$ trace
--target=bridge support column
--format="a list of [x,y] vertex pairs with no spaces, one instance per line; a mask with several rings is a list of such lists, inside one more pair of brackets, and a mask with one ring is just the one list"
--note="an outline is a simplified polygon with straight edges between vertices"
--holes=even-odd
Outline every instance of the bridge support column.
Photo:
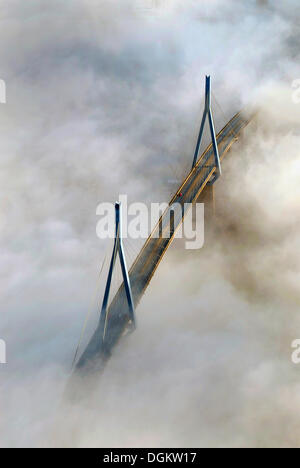
[[132,327],[135,328],[135,313],[130,282],[123,248],[122,231],[121,204],[117,202],[115,205],[115,214],[116,220],[115,235],[115,239],[113,251],[107,280],[101,312],[99,325],[100,327],[103,342],[105,341],[107,328],[107,318],[108,320],[107,312],[108,302],[111,285],[112,277],[116,259],[117,254],[119,254],[126,295],[128,303],[128,306],[131,322]]
[[221,175],[221,166],[216,135],[212,113],[211,106],[211,77],[206,75],[205,94],[205,105],[199,133],[197,141],[193,160],[192,171],[196,165],[200,148],[201,143],[203,138],[204,128],[206,120],[207,118],[209,122],[209,126],[212,140],[212,145],[214,156],[215,161],[214,162],[216,170],[212,178],[209,182],[212,186]]

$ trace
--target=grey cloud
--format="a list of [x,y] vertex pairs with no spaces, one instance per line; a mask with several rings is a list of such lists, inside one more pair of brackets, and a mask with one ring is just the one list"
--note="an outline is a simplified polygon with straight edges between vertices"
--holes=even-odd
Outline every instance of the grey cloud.
[[[8,365],[1,368],[2,446],[68,445],[75,446],[252,446],[289,446],[299,443],[296,410],[299,406],[297,369],[290,364],[290,341],[298,336],[298,209],[299,107],[292,104],[290,82],[299,76],[299,7],[294,0],[280,4],[272,0],[267,8],[257,9],[256,1],[160,1],[150,12],[144,2],[66,1],[12,0],[3,4],[0,49],[1,77],[7,81],[8,103],[0,108],[0,187],[0,246],[1,308],[0,336],[8,342]],[[139,330],[121,344],[90,399],[89,406],[61,407],[62,395],[84,317],[94,297],[98,271],[108,245],[96,239],[96,205],[102,201],[114,201],[120,193],[128,193],[130,200],[163,201],[175,187],[165,188],[165,182],[171,175],[183,176],[191,162],[201,111],[204,73],[212,73],[215,95],[223,110],[213,103],[218,129],[237,110],[250,102],[262,107],[259,125],[249,128],[244,139],[224,165],[224,175],[217,188],[220,234],[206,250],[192,256],[175,246],[166,257],[139,310]],[[94,304],[90,329],[97,318],[97,308]]]

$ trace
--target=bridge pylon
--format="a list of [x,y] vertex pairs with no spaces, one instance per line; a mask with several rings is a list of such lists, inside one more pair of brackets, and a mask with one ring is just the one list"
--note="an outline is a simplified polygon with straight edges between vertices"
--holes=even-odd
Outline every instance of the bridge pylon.
[[122,230],[121,203],[117,202],[115,204],[115,237],[113,250],[106,284],[102,306],[100,315],[99,326],[103,344],[105,344],[108,316],[108,302],[113,272],[115,265],[117,254],[119,254],[120,261],[124,284],[128,305],[131,324],[133,330],[136,326],[135,311],[130,281],[123,247]]
[[210,130],[212,141],[212,145],[215,158],[215,163],[216,171],[212,178],[208,184],[211,185],[221,176],[221,166],[219,153],[214,123],[211,108],[211,77],[206,75],[205,92],[205,105],[199,133],[196,145],[193,162],[192,169],[196,166],[197,161],[201,143],[203,138],[204,128],[207,117],[208,118]]

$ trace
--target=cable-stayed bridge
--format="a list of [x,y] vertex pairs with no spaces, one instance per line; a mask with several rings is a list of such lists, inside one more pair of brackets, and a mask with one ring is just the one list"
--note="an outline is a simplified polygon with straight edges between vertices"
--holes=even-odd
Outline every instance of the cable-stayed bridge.
[[[102,309],[98,325],[90,340],[75,366],[75,373],[103,368],[113,349],[123,335],[134,327],[134,312],[149,284],[158,266],[171,243],[177,230],[183,221],[185,204],[193,204],[208,190],[221,174],[221,162],[232,146],[240,137],[244,129],[252,119],[253,115],[248,115],[242,112],[236,114],[216,136],[211,112],[210,91],[210,78],[206,77],[206,95],[204,112],[191,170],[170,201],[168,207],[151,233],[128,272],[127,272],[122,250],[122,237],[119,230],[118,212],[116,223],[116,237]],[[120,257],[124,280],[108,307],[108,298],[113,270],[118,252]],[[199,150],[206,118],[209,120],[212,142],[198,159]],[[183,207],[181,214],[174,215],[172,208],[175,202]]]

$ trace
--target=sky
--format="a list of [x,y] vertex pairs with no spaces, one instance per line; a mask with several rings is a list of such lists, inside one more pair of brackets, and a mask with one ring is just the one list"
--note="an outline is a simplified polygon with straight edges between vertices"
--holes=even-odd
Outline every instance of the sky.
[[[0,447],[75,446],[195,447],[298,446],[300,433],[298,420],[300,369],[291,362],[291,341],[300,337],[299,304],[299,171],[300,105],[293,100],[292,81],[299,79],[299,32],[300,8],[297,0],[270,1],[268,6],[258,6],[255,1],[221,0],[118,1],[74,0],[1,0],[0,78],[6,81],[7,103],[0,105],[0,278],[0,336],[7,344],[7,364],[0,366]],[[88,387],[88,401],[72,404],[63,398],[72,360],[87,311],[91,310],[90,332],[96,322],[105,278],[97,285],[100,266],[111,244],[96,238],[97,204],[115,201],[120,194],[127,194],[130,201],[167,201],[176,187],[169,183],[170,177],[182,178],[191,163],[202,110],[205,73],[212,76],[216,127],[220,129],[239,109],[256,105],[260,112],[224,163],[223,175],[216,185],[216,233],[208,239],[204,249],[189,253],[176,241],[168,252],[137,311],[138,330],[118,346],[102,377]]]

